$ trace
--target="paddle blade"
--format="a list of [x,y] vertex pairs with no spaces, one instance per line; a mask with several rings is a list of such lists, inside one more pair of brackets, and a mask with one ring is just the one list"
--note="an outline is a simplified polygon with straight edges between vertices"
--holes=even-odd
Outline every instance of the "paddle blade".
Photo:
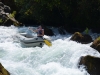
[[51,46],[52,46],[51,42],[49,42],[49,41],[45,39],[44,41],[46,45]]

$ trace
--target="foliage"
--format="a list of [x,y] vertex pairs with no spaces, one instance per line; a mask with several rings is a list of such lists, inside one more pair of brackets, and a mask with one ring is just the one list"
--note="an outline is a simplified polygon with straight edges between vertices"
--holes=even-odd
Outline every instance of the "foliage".
[[11,14],[12,17],[15,17],[16,13],[16,11],[13,11]]
[[17,7],[18,9],[19,7],[19,11],[18,11],[21,15],[19,19],[20,19],[20,20],[25,22],[25,20],[28,21],[30,20],[35,21],[38,23],[41,23],[53,25],[58,25],[56,26],[61,25],[68,24],[69,26],[80,27],[89,27],[87,28],[91,27],[93,27],[91,28],[96,27],[94,28],[99,27],[100,21],[100,0],[14,0]]
[[[21,14],[21,18],[24,19],[25,18],[29,18],[35,20],[33,19],[37,20],[38,23],[42,23],[42,22],[46,23],[47,22],[51,23],[56,22],[56,23],[62,21],[63,23],[63,21],[65,17],[64,18],[64,13],[66,13],[66,16],[70,13],[69,8],[66,4],[68,1],[64,0],[63,1],[61,0],[29,0],[31,1],[27,0],[16,0],[16,2],[15,0],[17,7],[21,7],[20,11],[18,12]],[[67,8],[67,10],[64,9]],[[66,3],[63,2],[65,1]],[[63,11],[65,12],[62,12]]]
[[0,19],[0,23],[4,22],[2,21],[4,20]]
[[88,34],[89,33],[89,29],[87,27],[84,32],[86,33],[84,34]]
[[100,41],[100,36],[96,39],[99,41]]

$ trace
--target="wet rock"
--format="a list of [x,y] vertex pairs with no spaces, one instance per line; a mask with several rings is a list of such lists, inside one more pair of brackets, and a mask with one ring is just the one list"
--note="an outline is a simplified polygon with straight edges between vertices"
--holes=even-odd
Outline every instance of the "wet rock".
[[11,9],[9,6],[5,5],[1,2],[0,3],[0,25],[4,25],[9,26],[13,24],[16,26],[21,25],[23,23],[19,23],[14,17],[14,12],[12,16]]
[[82,34],[79,32],[75,32],[71,38],[69,39],[83,44],[87,44],[92,42],[93,41],[91,36],[88,34]]
[[71,38],[69,39],[77,42],[81,42],[81,40],[83,37],[81,33],[77,32],[75,32]]
[[0,64],[0,75],[10,75],[10,73],[3,67],[1,63]]
[[83,44],[87,44],[93,42],[92,37],[88,34],[81,34],[83,35],[82,42]]
[[4,7],[4,5],[1,1],[0,3],[0,7]]
[[85,67],[85,68],[90,75],[100,75],[100,64],[99,66],[100,62],[100,58],[88,55],[86,56],[82,56],[80,59],[79,66],[80,68],[80,65],[84,65]]
[[42,26],[44,30],[44,34],[49,36],[53,36],[54,35],[53,31],[49,28],[43,25]]
[[99,37],[95,39],[90,47],[94,48],[95,49],[99,52],[100,52],[100,37]]
[[4,11],[4,7],[0,6],[0,13],[3,9]]
[[7,13],[11,13],[11,8],[9,6],[5,5],[4,6],[4,12]]
[[66,35],[65,30],[63,26],[61,27],[59,27],[58,30],[61,35],[65,35],[65,33]]
[[8,6],[12,9],[11,12],[15,11],[16,10],[17,10],[14,0],[0,0],[3,4]]

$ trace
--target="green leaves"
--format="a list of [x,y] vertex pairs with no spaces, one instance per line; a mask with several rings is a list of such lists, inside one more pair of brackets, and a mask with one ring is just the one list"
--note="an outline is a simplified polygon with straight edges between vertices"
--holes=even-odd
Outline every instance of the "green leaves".
[[4,22],[2,21],[4,20],[0,19],[0,23]]
[[38,23],[45,23],[60,24],[67,24],[71,25],[72,24],[78,27],[90,27],[90,26],[94,27],[98,27],[100,24],[100,15],[99,17],[100,9],[100,0],[14,0],[17,7],[18,7],[19,11],[20,15],[21,13],[20,19],[22,20],[26,20],[27,18],[28,22],[30,20],[34,20]]
[[84,32],[86,33],[84,34],[88,34],[89,33],[89,29],[87,27]]

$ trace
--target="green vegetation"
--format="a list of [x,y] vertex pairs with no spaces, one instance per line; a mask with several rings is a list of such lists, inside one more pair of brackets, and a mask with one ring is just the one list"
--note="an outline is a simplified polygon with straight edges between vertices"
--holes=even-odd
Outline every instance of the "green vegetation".
[[66,25],[66,24],[70,26],[77,27],[82,27],[86,28],[84,27],[93,28],[100,27],[99,24],[100,26],[100,0],[14,0],[15,2],[15,4],[17,8],[16,11],[17,9],[17,15],[19,12],[20,16],[19,18],[18,16],[18,20],[21,22],[26,23],[35,23],[51,25],[59,26]]
[[96,39],[99,41],[100,41],[100,36]]
[[89,33],[89,29],[87,27],[84,32],[86,33],[84,34],[88,34]]
[[15,17],[16,13],[16,11],[13,11],[10,15],[11,18]]
[[4,20],[0,19],[0,23],[4,22],[2,21]]

